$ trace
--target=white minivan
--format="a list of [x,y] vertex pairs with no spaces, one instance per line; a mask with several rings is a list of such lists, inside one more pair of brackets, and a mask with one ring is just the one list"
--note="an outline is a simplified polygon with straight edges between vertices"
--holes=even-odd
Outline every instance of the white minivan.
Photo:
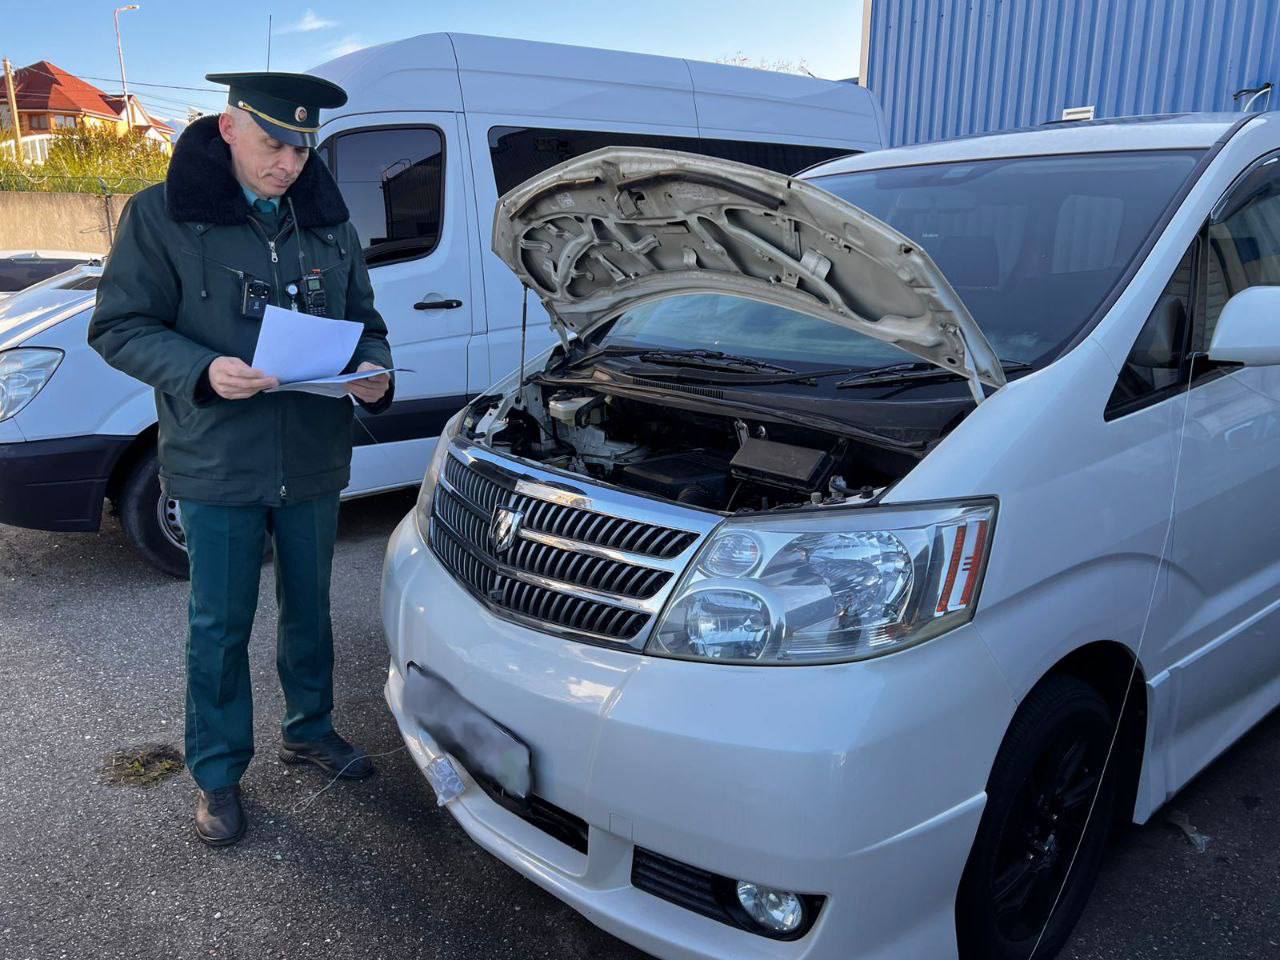
[[1280,114],[1168,116],[1069,124],[871,153],[822,165],[797,178],[691,155],[621,148],[584,156],[535,176],[499,201],[493,249],[553,312],[562,341],[467,406],[447,424],[412,511],[386,550],[381,606],[391,660],[385,695],[411,753],[453,816],[480,845],[620,938],[666,959],[1048,960],[1064,944],[1088,897],[1114,820],[1143,821],[1280,700]]
[[[363,242],[379,309],[387,324],[397,365],[414,371],[398,374],[394,404],[378,417],[357,413],[351,483],[345,497],[418,484],[442,424],[464,403],[517,364],[522,332],[521,285],[488,249],[487,233],[497,195],[558,162],[610,144],[650,145],[706,153],[789,173],[826,159],[881,147],[883,127],[879,109],[866,90],[854,84],[656,56],[442,32],[371,47],[328,62],[312,72],[341,84],[350,96],[344,108],[326,113],[318,152],[331,167]],[[106,365],[84,342],[94,294],[76,300],[14,297],[0,316],[0,523],[58,530],[96,530],[105,497],[114,500],[131,543],[155,566],[184,577],[188,568],[175,504],[161,497],[155,463],[155,406],[151,389]],[[529,347],[542,348],[553,336],[537,306],[526,333]]]

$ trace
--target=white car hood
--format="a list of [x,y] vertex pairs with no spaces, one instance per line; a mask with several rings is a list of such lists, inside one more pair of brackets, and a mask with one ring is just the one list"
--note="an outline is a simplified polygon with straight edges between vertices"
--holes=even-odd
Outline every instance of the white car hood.
[[74,290],[62,288],[40,288],[16,292],[0,303],[0,350],[19,346],[26,340],[94,304],[95,295],[94,291]]
[[582,334],[628,309],[653,300],[684,294],[715,293],[745,297],[805,313],[893,344],[940,367],[968,376],[976,400],[982,400],[981,382],[998,388],[1006,382],[998,357],[948,281],[918,244],[860,209],[804,181],[751,166],[693,154],[655,149],[614,147],[598,150],[550,168],[502,196],[495,212],[492,247],[497,255],[541,298],[562,333]]

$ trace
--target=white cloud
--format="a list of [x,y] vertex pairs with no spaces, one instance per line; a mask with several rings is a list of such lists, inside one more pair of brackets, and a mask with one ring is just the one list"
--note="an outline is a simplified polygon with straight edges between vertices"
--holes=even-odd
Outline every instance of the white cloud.
[[369,46],[369,42],[358,35],[351,34],[346,36],[328,48],[327,55],[331,58],[336,58],[362,49]]
[[312,9],[308,8],[300,19],[294,23],[283,26],[274,32],[281,34],[311,32],[334,27],[338,25],[337,21],[319,17]]

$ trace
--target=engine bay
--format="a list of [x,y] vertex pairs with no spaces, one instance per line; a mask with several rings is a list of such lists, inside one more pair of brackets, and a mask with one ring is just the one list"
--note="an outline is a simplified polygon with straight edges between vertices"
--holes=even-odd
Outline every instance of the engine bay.
[[549,383],[534,376],[516,394],[479,397],[469,409],[464,422],[464,435],[489,449],[631,491],[698,508],[733,513],[833,504],[872,503],[916,464],[919,457],[846,436],[789,422],[746,415],[728,403],[693,405],[631,395],[605,387]]

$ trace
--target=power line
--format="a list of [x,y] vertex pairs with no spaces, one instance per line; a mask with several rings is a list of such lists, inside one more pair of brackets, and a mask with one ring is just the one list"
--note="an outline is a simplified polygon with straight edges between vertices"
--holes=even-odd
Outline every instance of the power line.
[[160,104],[161,106],[189,108],[193,108],[203,110],[208,109],[204,105],[179,99],[153,94],[148,94],[145,100],[146,103]]
[[[192,90],[201,92],[224,93],[220,88],[198,88],[164,84],[156,84],[134,81],[135,85],[156,87],[163,89]],[[107,83],[114,83],[116,78],[87,77],[74,74],[70,74],[73,78],[84,80],[96,80]],[[61,78],[47,70],[42,69],[32,65],[30,69],[58,82]],[[155,99],[177,99],[175,98],[167,98],[162,95],[153,93],[148,95]]]
[[[225,94],[225,88],[203,87],[196,87],[129,80],[132,84],[144,86],[182,90]],[[119,78],[108,78],[72,73],[68,71],[69,75],[79,79],[110,83],[116,83]],[[18,68],[15,73],[25,70],[32,70],[53,79],[60,79],[56,74],[41,68],[36,64],[32,64],[26,67]]]
[[[172,110],[177,107],[202,111],[207,109],[206,105],[150,92],[147,99],[159,103],[163,109]],[[17,95],[17,109],[28,110],[38,107],[46,107],[45,103],[40,101],[40,94],[24,92]],[[221,93],[219,88],[199,88],[162,84],[151,84],[134,81],[139,85],[186,90],[196,90]],[[32,71],[40,75],[57,81],[62,80],[59,76],[35,64],[20,69]],[[92,79],[108,82],[114,82],[106,78],[88,77],[73,74],[69,75],[82,80]],[[108,96],[119,96],[103,91],[98,91]],[[31,105],[24,107],[24,100]]]
[[[167,84],[149,83],[137,81],[130,79],[129,83],[133,85],[190,91],[205,92],[225,95],[226,88],[196,87]],[[80,75],[82,79],[95,80],[101,82],[114,82],[115,78],[105,78]]]
[[[94,114],[93,110],[87,110],[80,106],[70,107],[51,106],[45,101],[38,99],[34,99],[29,95],[19,94],[17,98],[18,109],[23,112],[45,112],[60,113],[77,112]],[[147,103],[155,103],[205,109],[204,105],[189,101],[149,93],[145,99]],[[0,101],[7,104],[7,98]],[[101,115],[107,117],[106,112]]]
[[[198,88],[164,84],[156,84],[134,81],[139,86],[152,86],[164,89],[195,90],[200,92],[223,93],[222,89],[214,88]],[[205,105],[158,94],[151,93],[147,95],[153,100],[177,103],[184,107],[193,107],[199,109],[206,109]],[[58,81],[63,78],[33,64],[21,69],[31,70],[42,76]],[[82,80],[96,80],[109,83],[115,82],[114,78],[103,78],[69,74],[71,77]],[[37,97],[40,94],[24,93],[19,95],[19,102],[24,98]],[[120,96],[113,94],[108,94],[104,91],[97,91],[108,96]]]

